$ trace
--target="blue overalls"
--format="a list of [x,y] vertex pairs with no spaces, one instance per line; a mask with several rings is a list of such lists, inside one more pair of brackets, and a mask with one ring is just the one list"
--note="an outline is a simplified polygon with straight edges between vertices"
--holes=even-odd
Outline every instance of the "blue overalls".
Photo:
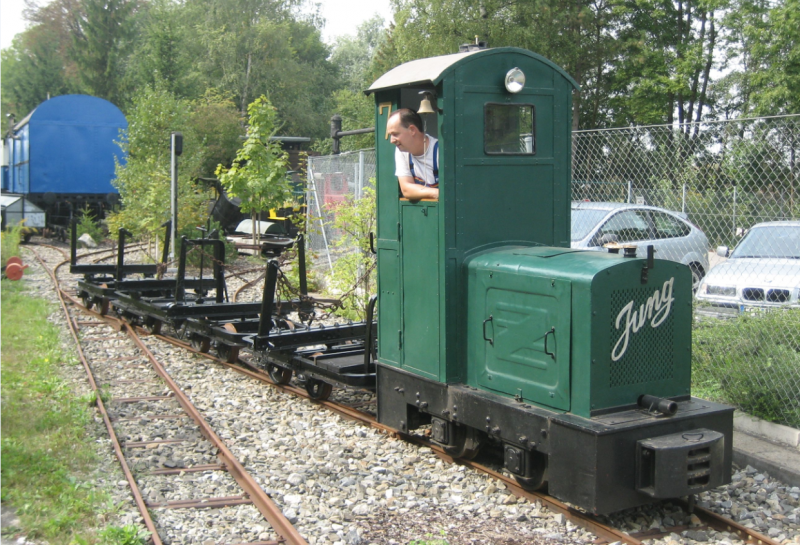
[[[438,141],[434,144],[433,153],[433,168],[434,184],[429,186],[430,187],[438,188],[438,147],[439,143]],[[409,168],[415,184],[421,185],[425,186],[426,184],[422,178],[415,175],[412,153],[409,153]]]

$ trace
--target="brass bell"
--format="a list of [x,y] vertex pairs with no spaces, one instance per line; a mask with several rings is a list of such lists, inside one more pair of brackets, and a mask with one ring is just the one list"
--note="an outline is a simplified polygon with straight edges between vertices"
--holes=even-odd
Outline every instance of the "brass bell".
[[432,106],[430,99],[432,93],[428,92],[424,92],[424,97],[420,104],[417,114],[431,114],[436,113]]

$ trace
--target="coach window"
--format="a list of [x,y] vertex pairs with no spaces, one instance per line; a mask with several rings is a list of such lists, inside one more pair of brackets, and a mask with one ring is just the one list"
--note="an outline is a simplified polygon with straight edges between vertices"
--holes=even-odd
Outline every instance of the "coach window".
[[534,155],[536,151],[535,140],[535,111],[532,104],[509,104],[487,103],[485,107],[485,126],[484,143],[485,153],[491,155]]

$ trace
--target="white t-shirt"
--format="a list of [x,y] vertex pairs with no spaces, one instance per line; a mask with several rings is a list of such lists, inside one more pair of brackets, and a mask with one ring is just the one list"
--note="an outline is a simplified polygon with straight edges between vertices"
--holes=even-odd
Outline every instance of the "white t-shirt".
[[[428,142],[425,147],[425,153],[421,156],[412,156],[414,167],[414,174],[412,175],[409,163],[409,153],[400,151],[398,147],[395,150],[395,158],[396,168],[395,175],[398,177],[415,177],[415,183],[429,187],[437,187],[438,185],[433,173],[434,161],[434,150],[436,147],[437,139],[428,135]],[[438,167],[438,155],[437,153],[436,162]]]

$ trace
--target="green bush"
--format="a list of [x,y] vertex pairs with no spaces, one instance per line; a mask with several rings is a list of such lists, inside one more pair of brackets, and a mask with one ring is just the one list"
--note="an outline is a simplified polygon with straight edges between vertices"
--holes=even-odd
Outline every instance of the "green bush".
[[19,256],[19,247],[23,225],[20,224],[7,231],[0,232],[0,255],[2,259],[2,265],[5,266],[9,258],[13,256]]
[[335,209],[333,229],[342,235],[332,244],[334,251],[341,254],[334,263],[333,273],[326,288],[326,293],[341,300],[343,305],[335,313],[345,319],[356,320],[365,320],[369,297],[377,292],[376,271],[376,257],[369,248],[369,233],[374,231],[376,223],[376,194],[374,189],[366,187],[360,200],[350,195],[340,202],[325,207],[329,209]]
[[101,241],[105,238],[105,234],[103,230],[89,206],[87,205],[81,212],[80,220],[77,225],[77,237],[79,238],[85,234],[89,234],[94,241],[99,243]]
[[757,417],[800,429],[800,309],[781,309],[751,316],[745,315],[729,320],[703,320],[695,324],[693,335],[693,384],[696,394],[730,403]]

